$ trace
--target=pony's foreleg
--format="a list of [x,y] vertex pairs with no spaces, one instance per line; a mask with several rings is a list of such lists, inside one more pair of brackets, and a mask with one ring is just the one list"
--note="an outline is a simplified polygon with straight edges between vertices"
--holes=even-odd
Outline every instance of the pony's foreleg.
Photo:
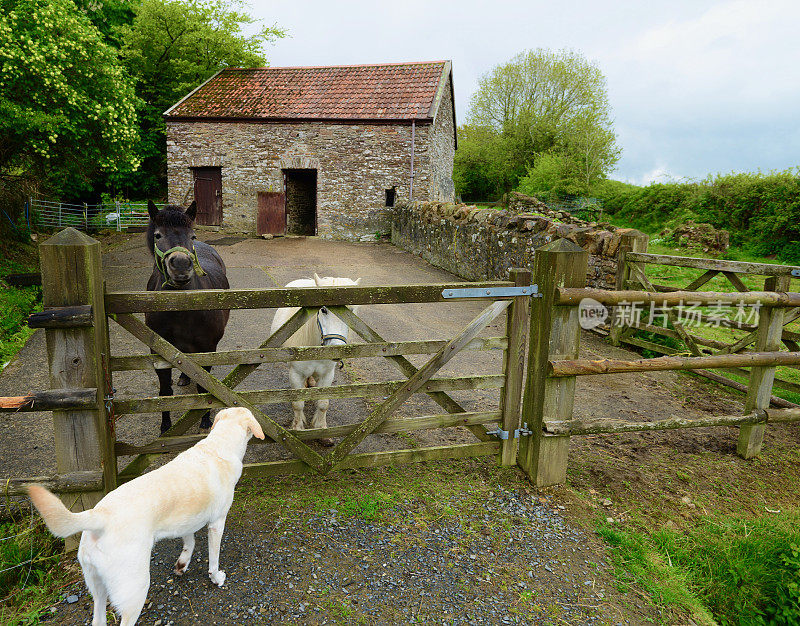
[[[293,418],[291,428],[295,430],[304,428],[304,408],[305,402],[301,400],[292,402],[293,414]],[[305,388],[306,384],[306,377],[298,371],[290,364],[289,369],[289,380],[292,388],[297,389]]]
[[[159,396],[172,396],[173,394],[171,372],[171,368],[165,369],[155,369],[159,380]],[[162,421],[160,430],[163,435],[172,425],[169,411],[162,411]]]
[[[203,416],[200,423],[199,428],[207,430],[211,428],[212,424],[210,418],[210,411],[207,411]],[[197,388],[199,394],[206,393],[207,390],[198,383]],[[207,372],[211,371],[212,366],[202,366]]]
[[[321,399],[316,402],[316,409],[311,423],[312,428],[327,428],[327,413],[330,403],[329,399]],[[317,387],[330,387],[333,381],[335,374],[335,364],[331,361],[331,367],[322,374],[319,378]],[[323,445],[328,446],[334,445],[332,438],[320,438],[318,441]]]

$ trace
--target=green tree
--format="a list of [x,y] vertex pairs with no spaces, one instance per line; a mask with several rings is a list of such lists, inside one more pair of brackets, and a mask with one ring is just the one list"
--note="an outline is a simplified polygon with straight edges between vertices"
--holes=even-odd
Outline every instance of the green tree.
[[105,42],[102,34],[72,0],[0,0],[0,178],[6,198],[36,188],[73,195],[89,187],[93,178],[103,171],[134,169],[138,164],[133,148],[137,138],[135,105],[136,101],[132,81],[118,64],[116,51]]
[[[493,189],[496,196],[512,189],[529,168],[534,167],[538,158],[546,154],[550,168],[554,154],[573,162],[560,164],[561,170],[569,172],[572,187],[584,193],[612,169],[620,155],[613,129],[604,75],[598,67],[577,52],[536,49],[521,53],[506,63],[499,65],[482,77],[470,101],[467,123],[469,127],[485,129],[480,136],[485,140],[503,146],[504,159],[511,164],[508,178]],[[457,171],[471,164],[459,161],[455,179],[465,181],[476,178],[478,174]],[[472,190],[462,186],[460,192],[468,196]],[[484,153],[498,152],[485,147]]]
[[454,161],[454,181],[457,192],[467,201],[483,201],[494,198],[505,190],[513,189],[519,177],[525,173],[525,169],[513,161],[508,139],[491,127],[467,125],[458,127],[458,147]]
[[582,194],[582,188],[576,184],[576,169],[578,165],[575,161],[567,156],[556,153],[543,153],[538,155],[533,166],[529,168],[526,175],[519,180],[518,190],[524,194],[546,198],[552,194],[558,196]]
[[166,151],[163,112],[194,88],[225,67],[252,67],[265,65],[264,44],[285,36],[285,31],[275,26],[261,26],[253,35],[245,35],[243,29],[260,23],[243,11],[244,4],[240,2],[229,3],[222,0],[142,0],[132,23],[121,28],[124,64],[137,80],[137,93],[143,103],[139,109],[141,136],[137,151],[143,167],[133,177],[127,174],[112,181],[132,195],[163,195],[166,187]]

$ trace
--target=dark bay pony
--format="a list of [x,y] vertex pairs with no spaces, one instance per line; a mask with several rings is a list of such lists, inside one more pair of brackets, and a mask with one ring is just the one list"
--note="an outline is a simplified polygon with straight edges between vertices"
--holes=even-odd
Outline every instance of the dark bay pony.
[[[149,222],[146,237],[147,245],[154,258],[154,268],[146,286],[148,291],[213,289],[229,289],[225,265],[218,253],[209,245],[197,240],[192,227],[196,214],[197,206],[195,201],[184,211],[180,206],[168,205],[160,211],[152,202],[148,203]],[[145,313],[145,321],[147,326],[185,353],[215,351],[223,335],[229,316],[229,310],[206,310],[202,311],[167,311]],[[160,385],[159,396],[173,395],[171,368],[156,370]],[[164,411],[162,415],[161,433],[171,428],[170,412]],[[210,412],[206,412],[201,421],[200,429],[211,428]],[[177,385],[189,384],[189,378],[182,373]],[[205,389],[198,385],[198,393],[204,393]],[[204,366],[208,372],[212,366]]]

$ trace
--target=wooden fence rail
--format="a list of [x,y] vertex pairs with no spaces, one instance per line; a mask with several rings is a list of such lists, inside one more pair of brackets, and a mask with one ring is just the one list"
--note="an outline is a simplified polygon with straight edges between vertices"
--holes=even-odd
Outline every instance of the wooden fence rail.
[[[513,269],[510,281],[367,287],[105,293],[101,282],[99,244],[87,236],[68,228],[41,245],[45,310],[31,318],[31,326],[45,328],[52,390],[0,399],[0,412],[54,411],[57,476],[5,480],[7,494],[21,493],[25,482],[41,482],[62,493],[78,494],[72,510],[88,509],[119,482],[138,476],[157,455],[185,450],[203,437],[185,434],[207,409],[244,405],[256,415],[269,439],[263,443],[285,446],[296,458],[246,465],[245,476],[316,472],[449,458],[496,455],[501,465],[517,465],[539,486],[565,481],[570,435],[735,425],[740,431],[737,452],[746,459],[759,453],[767,423],[800,421],[800,408],[769,409],[775,366],[800,367],[800,351],[780,352],[781,343],[800,341],[800,335],[782,327],[800,315],[788,307],[800,307],[800,293],[789,292],[790,267],[644,254],[647,237],[633,231],[623,236],[616,292],[586,288],[587,252],[563,238],[536,250],[534,272]],[[576,376],[712,368],[742,372],[750,368],[744,414],[690,419],[676,417],[656,422],[572,419]],[[612,308],[636,302],[666,307],[688,305],[762,305],[759,320],[734,344],[694,337],[677,325],[661,333],[685,340],[693,356],[669,355],[654,359],[579,359],[579,305],[587,297]],[[267,308],[298,306],[298,311],[256,348],[208,353],[183,354],[132,314],[151,311]],[[387,341],[348,307],[354,305],[454,302],[443,293],[469,286],[487,293],[462,300],[490,300],[490,304],[455,337],[448,340]],[[370,358],[383,357],[400,371],[405,378],[380,382],[361,382],[326,388],[235,390],[261,364],[303,360]],[[282,427],[258,407],[274,403],[344,397],[381,398],[363,422],[318,429],[292,430]],[[161,397],[114,397],[112,374],[122,371],[150,370],[175,367],[207,389],[208,393]],[[456,427],[469,428],[478,442],[361,454],[353,452],[369,434]],[[288,348],[281,345],[324,304],[367,343],[338,346]],[[167,411],[184,411],[168,432],[145,445],[116,441],[114,419],[129,414]],[[460,350],[504,350],[501,374],[434,377]],[[658,291],[637,264],[651,263],[705,269],[686,289]],[[111,355],[107,319],[112,319],[151,350],[151,354]],[[468,411],[450,392],[500,389],[497,410]],[[426,394],[447,412],[402,418],[392,414],[412,394]],[[739,291],[732,293],[694,291],[720,273]],[[764,291],[747,291],[738,275],[757,272],[767,276]],[[339,444],[324,456],[308,446],[308,440],[339,437]],[[506,335],[483,337],[489,323],[505,313]],[[538,284],[540,298],[512,290],[496,296],[493,289],[526,286]],[[236,366],[223,379],[214,378],[204,367],[226,364]],[[428,361],[418,369],[406,355],[429,355]],[[117,456],[135,457],[121,473],[117,469]],[[645,290],[625,289],[639,283]]]

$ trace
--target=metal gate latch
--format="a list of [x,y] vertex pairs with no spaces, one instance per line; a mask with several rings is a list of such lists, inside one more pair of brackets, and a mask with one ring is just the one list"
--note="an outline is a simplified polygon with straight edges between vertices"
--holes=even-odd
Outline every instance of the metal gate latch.
[[493,287],[495,288],[470,288],[446,289],[442,291],[442,296],[447,299],[462,298],[479,298],[502,297],[516,297],[520,296],[543,297],[539,292],[537,283],[529,286]]
[[[495,430],[487,431],[486,434],[496,436],[502,440],[508,440],[510,435],[509,431],[505,431],[498,426]],[[527,422],[525,422],[521,428],[514,430],[513,437],[514,439],[518,439],[522,436],[528,436],[532,434],[532,432],[527,426]]]

